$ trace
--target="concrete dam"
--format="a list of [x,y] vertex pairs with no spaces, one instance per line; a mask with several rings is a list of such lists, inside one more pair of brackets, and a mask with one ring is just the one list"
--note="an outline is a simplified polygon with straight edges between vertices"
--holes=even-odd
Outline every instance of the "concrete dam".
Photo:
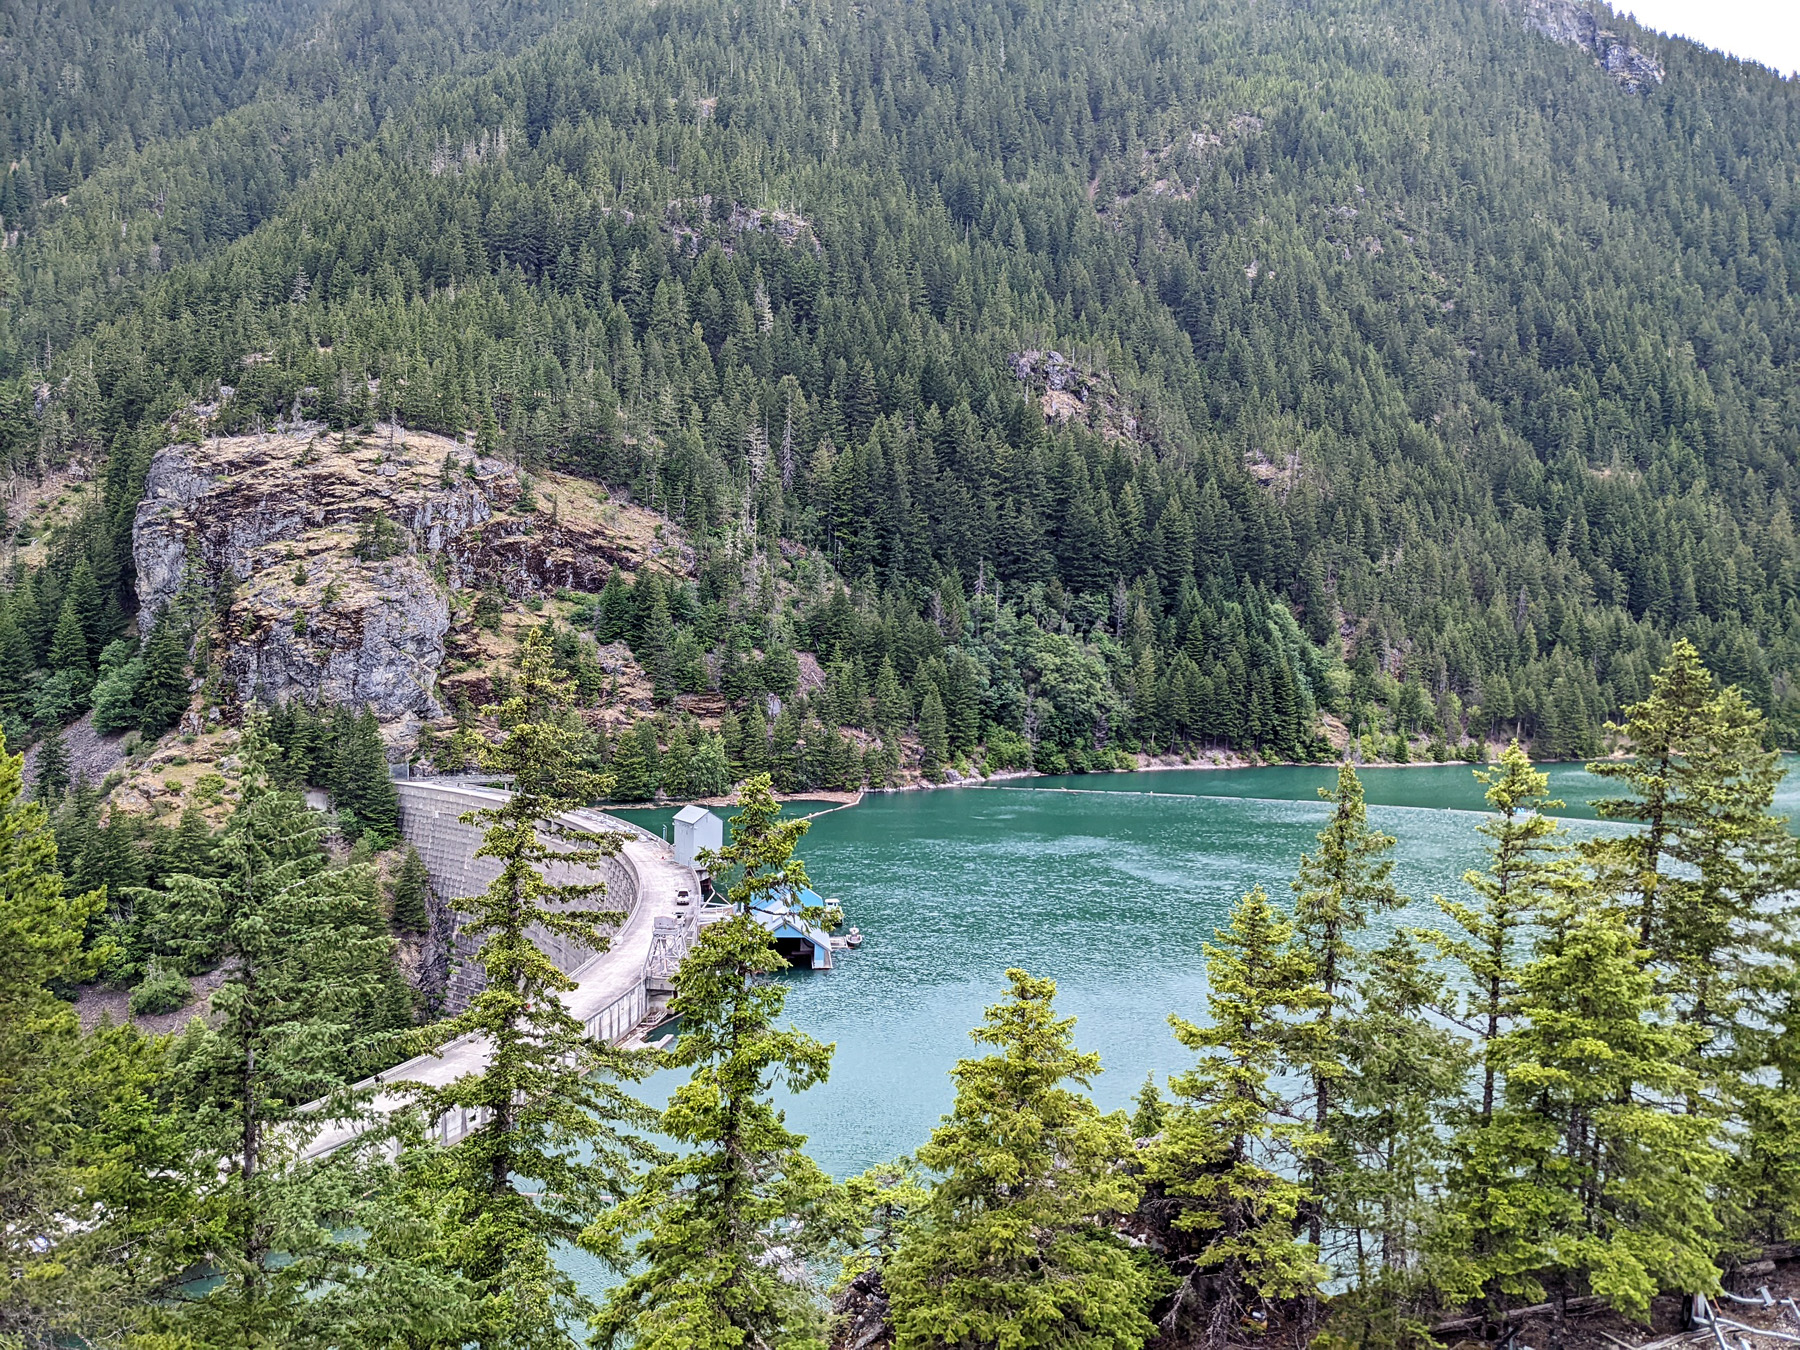
[[[604,953],[540,931],[532,935],[539,946],[577,985],[563,1000],[590,1036],[616,1042],[627,1038],[649,1015],[653,996],[670,992],[672,975],[697,935],[702,895],[695,869],[676,860],[672,846],[643,829],[599,811],[581,810],[560,817],[575,829],[626,835],[618,853],[594,867],[549,868],[549,879],[557,883],[602,881],[607,893],[593,900],[590,907],[623,913]],[[476,856],[484,831],[458,817],[506,801],[506,791],[461,783],[415,781],[397,783],[403,837],[418,850],[440,903],[437,916],[453,922],[456,900],[483,891],[499,873],[497,861]],[[482,1068],[490,1051],[486,1039],[469,1035],[389,1069],[364,1085],[379,1089],[371,1107],[382,1115],[408,1105],[409,1095],[386,1086],[413,1083],[441,1087]],[[474,951],[478,944],[457,930],[450,939],[451,967],[445,989],[445,1012],[462,1011],[486,981]],[[302,1156],[322,1157],[356,1137],[367,1126],[334,1120],[309,1143]],[[433,1121],[433,1134],[445,1144],[457,1142],[483,1122],[467,1111]]]

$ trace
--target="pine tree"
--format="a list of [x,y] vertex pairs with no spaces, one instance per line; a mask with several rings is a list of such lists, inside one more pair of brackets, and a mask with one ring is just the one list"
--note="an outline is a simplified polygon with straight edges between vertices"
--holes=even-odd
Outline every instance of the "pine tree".
[[1782,771],[1763,717],[1734,686],[1715,693],[1712,678],[1689,643],[1678,640],[1648,699],[1629,708],[1621,730],[1631,739],[1632,757],[1589,765],[1590,773],[1623,782],[1633,795],[1594,802],[1602,817],[1637,824],[1629,834],[1601,836],[1583,850],[1604,884],[1630,906],[1641,945],[1648,948],[1679,1016],[1708,1032],[1705,1054],[1751,1073],[1761,1064],[1754,1029],[1765,993],[1781,998],[1780,981],[1771,982],[1766,943],[1782,941],[1796,914],[1791,894],[1800,877],[1800,846],[1770,809]]
[[120,732],[135,728],[139,723],[140,715],[135,705],[145,669],[143,660],[134,656],[103,676],[95,686],[92,696],[93,713],[92,724],[97,731],[109,733]]
[[912,721],[910,701],[901,686],[891,660],[884,658],[877,674],[874,698],[875,725],[884,743],[895,744],[903,728]]
[[1332,1126],[1335,1173],[1326,1201],[1325,1216],[1335,1230],[1353,1234],[1359,1287],[1382,1290],[1385,1302],[1404,1301],[1429,1274],[1421,1266],[1443,1176],[1446,1148],[1441,1123],[1464,1092],[1469,1065],[1468,1042],[1432,1017],[1445,1000],[1444,978],[1430,970],[1415,939],[1403,930],[1362,960],[1356,1011],[1339,1027],[1338,1038],[1346,1074],[1336,1085]]
[[790,793],[798,791],[804,784],[801,746],[800,722],[792,706],[784,707],[771,728],[768,766],[773,785],[779,792]]
[[716,733],[702,737],[695,750],[688,771],[688,794],[697,797],[712,797],[721,796],[728,792],[732,784],[724,739]]
[[686,727],[679,720],[670,731],[668,748],[662,758],[659,777],[661,791],[668,797],[678,799],[691,795],[689,779],[693,754]]
[[366,835],[375,849],[389,848],[399,837],[399,804],[374,712],[365,706],[358,714],[340,708],[333,720],[333,743],[329,785],[345,836],[355,842]]
[[86,657],[90,666],[106,644],[105,608],[94,570],[84,557],[71,573],[64,607],[73,609],[84,639]]
[[1713,1120],[1684,1106],[1700,1083],[1688,1066],[1697,1032],[1670,1022],[1626,917],[1580,894],[1549,919],[1537,956],[1520,974],[1519,1024],[1493,1046],[1505,1077],[1505,1098],[1492,1120],[1453,1144],[1464,1161],[1453,1181],[1456,1229],[1475,1237],[1466,1286],[1531,1302],[1552,1293],[1558,1312],[1550,1343],[1560,1346],[1563,1308],[1570,1296],[1593,1292],[1630,1318],[1647,1319],[1651,1297],[1668,1288],[1712,1294],[1719,1283],[1714,1257],[1722,1233],[1709,1193],[1725,1170]]
[[10,600],[0,607],[0,707],[15,709],[19,707],[24,697],[27,678],[33,665],[29,644],[14,615],[14,603]]
[[428,902],[430,885],[428,872],[416,848],[409,847],[393,882],[390,897],[390,909],[395,927],[404,932],[423,933],[429,928]]
[[484,893],[458,901],[465,931],[477,940],[487,983],[465,1012],[436,1025],[437,1039],[480,1034],[493,1046],[485,1067],[445,1087],[417,1090],[427,1120],[454,1111],[483,1112],[484,1122],[454,1148],[433,1151],[416,1161],[411,1183],[438,1221],[437,1259],[473,1285],[477,1301],[472,1319],[456,1340],[491,1350],[570,1346],[572,1323],[590,1315],[592,1304],[554,1259],[558,1245],[572,1242],[631,1185],[633,1168],[653,1154],[643,1135],[655,1119],[618,1082],[642,1076],[642,1060],[588,1036],[560,999],[574,984],[531,939],[536,929],[603,951],[619,912],[592,906],[605,894],[599,883],[545,881],[544,867],[591,865],[618,850],[618,837],[577,830],[557,818],[609,793],[611,781],[587,768],[584,727],[572,709],[573,691],[555,672],[549,635],[541,627],[527,634],[511,694],[497,711],[504,738],[482,756],[485,770],[512,775],[513,793],[505,804],[462,817],[485,831],[478,857],[494,858],[500,871]]
[[[193,1213],[183,1230],[194,1245],[189,1256],[222,1272],[215,1287],[171,1307],[166,1317],[187,1341],[207,1346],[284,1340],[358,1302],[344,1291],[403,1304],[419,1285],[437,1291],[442,1285],[422,1266],[371,1262],[350,1230],[368,1229],[352,1196],[371,1192],[382,1167],[371,1159],[372,1140],[316,1166],[300,1161],[300,1153],[326,1119],[301,1107],[361,1075],[400,1026],[374,1016],[395,973],[389,939],[369,919],[367,902],[373,883],[366,868],[331,869],[322,844],[322,820],[296,795],[273,789],[263,768],[274,750],[253,723],[243,737],[242,799],[221,840],[219,877],[174,876],[167,883],[175,953],[224,966],[226,979],[211,997],[212,1018],[192,1023],[173,1049],[173,1093],[199,1144],[218,1160],[194,1186]],[[331,1290],[332,1304],[320,1307],[317,1295]]]
[[84,677],[91,677],[92,672],[86,634],[83,629],[73,596],[69,596],[64,602],[54,630],[47,658],[48,667],[55,672],[68,671]]
[[602,590],[596,613],[596,636],[601,643],[605,644],[624,640],[630,632],[632,604],[630,594],[625,585],[623,570],[615,566],[609,574]]
[[642,623],[642,638],[638,646],[638,655],[652,683],[654,695],[659,703],[671,701],[677,692],[677,686],[673,628],[665,588],[656,581],[655,575],[647,572],[641,575],[639,590],[648,585],[652,592]]
[[183,813],[175,830],[165,835],[159,843],[154,870],[159,877],[181,874],[210,878],[217,875],[215,856],[218,841],[206,818],[198,808],[190,806]]
[[716,875],[736,875],[726,895],[735,912],[729,919],[705,925],[678,973],[670,1013],[682,1019],[683,1032],[666,1063],[689,1072],[660,1117],[658,1132],[684,1150],[637,1179],[621,1204],[588,1228],[583,1244],[626,1273],[594,1323],[596,1345],[641,1350],[724,1350],[746,1345],[802,1345],[818,1341],[813,1297],[782,1268],[824,1246],[830,1182],[802,1150],[805,1139],[789,1130],[771,1098],[776,1082],[797,1093],[825,1080],[832,1049],[778,1023],[787,986],[766,977],[788,965],[752,911],[809,884],[794,849],[810,822],[784,819],[764,775],[746,782],[729,845],[704,861]]
[[168,606],[158,619],[152,631],[144,656],[144,674],[137,691],[138,725],[144,737],[159,737],[178,721],[189,705],[189,688],[186,640],[173,606]]
[[51,800],[67,792],[70,786],[70,760],[67,746],[60,727],[53,723],[38,745],[35,766],[35,796],[41,801]]
[[1241,1322],[1253,1303],[1311,1294],[1325,1274],[1315,1247],[1295,1236],[1303,1210],[1316,1199],[1294,1176],[1296,1165],[1310,1173],[1311,1158],[1325,1142],[1314,1128],[1298,1123],[1281,1085],[1295,1070],[1311,1066],[1317,1049],[1306,1045],[1301,1018],[1311,1019],[1324,1004],[1311,957],[1295,944],[1294,925],[1280,918],[1260,887],[1234,905],[1230,927],[1206,944],[1209,1026],[1170,1016],[1180,1043],[1201,1053],[1196,1065],[1169,1080],[1174,1102],[1165,1117],[1162,1138],[1144,1154],[1144,1176],[1170,1211],[1169,1251],[1192,1265],[1158,1326],[1163,1337],[1186,1337],[1207,1348],[1237,1344]]
[[[1369,828],[1363,790],[1353,765],[1341,764],[1335,789],[1320,789],[1320,796],[1334,807],[1329,823],[1317,836],[1319,851],[1302,855],[1294,885],[1294,922],[1299,945],[1311,956],[1322,1001],[1316,1016],[1315,1036],[1324,1053],[1311,1068],[1314,1130],[1328,1135],[1332,1125],[1331,1085],[1344,1071],[1336,1056],[1337,1023],[1348,1011],[1342,989],[1354,971],[1357,953],[1351,939],[1365,930],[1371,917],[1398,909],[1406,901],[1392,883],[1394,838]],[[1311,1184],[1317,1196],[1325,1195],[1328,1158],[1322,1149],[1312,1161]],[[1322,1216],[1316,1208],[1308,1216],[1310,1235],[1315,1248],[1322,1240]]]
[[1484,1121],[1492,1117],[1499,1071],[1490,1049],[1515,1013],[1521,958],[1516,948],[1519,934],[1578,883],[1564,832],[1549,813],[1563,804],[1548,797],[1548,776],[1535,769],[1517,741],[1510,743],[1496,769],[1474,773],[1486,787],[1486,800],[1494,812],[1478,829],[1489,841],[1487,870],[1466,872],[1462,880],[1479,897],[1476,905],[1436,897],[1439,908],[1456,925],[1453,934],[1431,933],[1433,945],[1468,972],[1460,1023],[1477,1037],[1484,1060],[1479,1114]]
[[159,1088],[159,1054],[129,1028],[103,1028],[84,1036],[75,1005],[54,991],[94,978],[99,954],[83,947],[83,934],[105,906],[103,893],[68,894],[59,871],[56,846],[43,806],[23,800],[23,758],[0,749],[0,950],[0,1069],[0,1196],[8,1219],[0,1225],[0,1259],[10,1276],[0,1290],[0,1332],[20,1345],[48,1345],[77,1336],[98,1342],[138,1328],[146,1297],[181,1267],[167,1240],[177,1216],[172,1205],[186,1180],[176,1133],[151,1100]]
[[870,1273],[882,1279],[901,1242],[929,1209],[933,1191],[917,1161],[910,1157],[902,1157],[891,1162],[877,1165],[843,1182],[832,1197],[833,1223],[843,1249],[840,1285]]
[[1133,1136],[1139,1140],[1149,1139],[1161,1132],[1167,1115],[1167,1105],[1157,1085],[1153,1074],[1147,1074],[1144,1083],[1135,1097],[1131,1125]]
[[743,741],[740,779],[746,782],[760,776],[767,776],[770,771],[768,726],[760,703],[754,700],[743,724]]
[[935,687],[928,687],[921,704],[919,719],[919,734],[921,746],[920,771],[927,780],[935,783],[942,781],[949,750],[944,707]]
[[655,795],[656,785],[652,766],[645,753],[643,741],[635,728],[620,736],[610,767],[613,799],[624,802],[649,801]]
[[954,1106],[917,1157],[937,1177],[929,1206],[903,1238],[885,1276],[898,1348],[907,1350],[953,1344],[1137,1348],[1153,1328],[1146,1311],[1154,1289],[1151,1274],[1107,1225],[1107,1217],[1136,1209],[1140,1185],[1116,1164],[1132,1148],[1123,1112],[1103,1116],[1083,1090],[1100,1070],[1099,1056],[1074,1048],[1071,1019],[1054,1016],[1054,983],[1011,969],[1007,1001],[989,1008],[973,1039],[996,1053],[959,1061],[951,1073],[958,1089]]

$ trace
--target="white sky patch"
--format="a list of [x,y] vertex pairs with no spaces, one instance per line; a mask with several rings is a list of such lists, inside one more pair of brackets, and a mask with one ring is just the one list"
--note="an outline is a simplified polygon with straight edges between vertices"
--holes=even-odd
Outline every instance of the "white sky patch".
[[1740,58],[1757,61],[1791,78],[1800,72],[1800,0],[1614,0],[1615,11],[1630,12],[1646,27],[1688,38]]

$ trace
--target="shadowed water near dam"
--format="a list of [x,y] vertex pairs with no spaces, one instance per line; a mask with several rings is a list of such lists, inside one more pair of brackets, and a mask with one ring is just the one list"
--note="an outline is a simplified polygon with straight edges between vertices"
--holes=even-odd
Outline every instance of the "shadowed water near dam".
[[[1149,1071],[1162,1077],[1191,1061],[1165,1023],[1169,1012],[1205,1017],[1203,947],[1240,893],[1259,882],[1283,902],[1301,850],[1311,847],[1328,811],[1315,790],[1335,780],[1333,769],[1272,768],[1033,779],[940,791],[871,795],[858,806],[818,816],[799,849],[819,893],[840,900],[866,941],[828,973],[793,972],[787,1019],[837,1047],[829,1082],[786,1102],[790,1123],[809,1137],[809,1152],[839,1177],[917,1147],[952,1101],[949,1067],[974,1049],[966,1034],[999,993],[1004,969],[1017,964],[1058,981],[1060,1009],[1078,1017],[1077,1043],[1102,1055],[1105,1071],[1092,1087],[1102,1107],[1124,1106]],[[1432,893],[1461,894],[1460,874],[1481,862],[1481,790],[1466,765],[1367,770],[1363,776],[1373,822],[1398,838],[1396,880],[1416,905],[1378,927],[1435,920]],[[1567,799],[1571,834],[1599,830],[1585,801],[1607,790],[1575,765],[1551,767],[1552,791]],[[593,1289],[604,1283],[602,1272],[578,1252],[567,1263]],[[1790,773],[1776,810],[1800,816],[1800,785]],[[677,1079],[666,1073],[646,1084],[645,1099],[660,1104]],[[657,831],[673,811],[620,812]]]

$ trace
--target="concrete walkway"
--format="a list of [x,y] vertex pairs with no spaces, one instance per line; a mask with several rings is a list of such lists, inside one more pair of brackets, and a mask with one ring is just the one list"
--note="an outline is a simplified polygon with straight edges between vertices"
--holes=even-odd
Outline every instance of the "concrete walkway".
[[[670,845],[639,831],[624,843],[619,852],[637,874],[639,892],[636,906],[605,952],[596,955],[572,974],[578,986],[564,996],[565,1007],[594,1034],[612,1042],[624,1039],[635,1029],[648,1010],[644,976],[658,917],[689,921],[697,917],[700,900],[699,881],[692,867],[676,862]],[[467,1036],[448,1042],[435,1053],[416,1057],[381,1073],[365,1085],[413,1083],[442,1087],[481,1069],[488,1059],[489,1043],[485,1037]],[[334,1121],[315,1137],[301,1155],[306,1158],[322,1157],[347,1143],[368,1128],[365,1123]],[[442,1143],[455,1143],[481,1123],[465,1115],[436,1122],[433,1130]],[[617,830],[623,823],[595,811],[578,811],[567,814],[572,824],[594,831]],[[400,1091],[379,1091],[371,1109],[384,1115],[410,1104],[410,1095]],[[687,906],[676,904],[681,889],[690,893]]]

